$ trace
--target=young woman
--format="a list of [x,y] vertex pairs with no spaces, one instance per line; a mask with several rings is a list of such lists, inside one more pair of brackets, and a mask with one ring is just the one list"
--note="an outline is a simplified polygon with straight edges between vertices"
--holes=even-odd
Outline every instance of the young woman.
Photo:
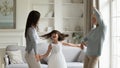
[[37,28],[38,30],[37,25],[38,24],[40,17],[40,13],[37,11],[34,10],[30,12],[28,17],[27,20],[25,32],[26,44],[26,53],[25,57],[28,64],[29,68],[41,68],[41,67],[38,61],[39,59],[39,55],[38,57],[37,52],[36,48],[38,47],[36,47],[38,43],[39,37],[37,33]]
[[95,68],[96,65],[100,55],[101,55],[101,50],[103,43],[105,35],[105,26],[100,14],[97,9],[93,8],[93,13],[91,21],[92,20],[93,27],[95,24],[96,27],[91,30],[88,34],[89,35],[85,36],[84,40],[83,40],[81,45],[83,46],[83,45],[87,46],[86,56],[85,57],[84,64],[84,68]]
[[46,54],[40,56],[41,59],[46,57],[50,54],[48,62],[48,68],[67,68],[67,64],[66,63],[65,58],[62,52],[62,46],[64,45],[65,46],[69,46],[81,48],[79,47],[81,46],[69,43],[66,43],[62,41],[66,38],[64,37],[68,37],[68,35],[64,34],[63,34],[60,32],[56,30],[53,30],[53,31],[49,33],[42,36],[43,37],[48,38],[46,39],[51,38],[51,43],[49,44],[48,51],[47,50]]

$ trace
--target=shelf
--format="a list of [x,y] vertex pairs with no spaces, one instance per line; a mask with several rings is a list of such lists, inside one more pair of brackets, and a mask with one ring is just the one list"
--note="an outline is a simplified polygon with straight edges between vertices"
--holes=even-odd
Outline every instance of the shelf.
[[54,19],[54,17],[41,17],[41,19]]
[[65,32],[82,32],[83,33],[85,31],[62,31]]
[[39,19],[41,19],[40,23],[42,24],[39,24],[39,29],[40,27],[41,31],[40,33],[48,33],[46,32],[48,27],[53,27],[53,29],[56,29],[64,32],[68,32],[68,35],[70,32],[70,34],[74,32],[79,32],[84,33],[84,21],[85,23],[84,18],[85,18],[84,14],[85,16],[84,12],[85,14],[84,9],[85,11],[84,7],[85,9],[84,5],[85,7],[85,3],[84,1],[83,4],[81,0],[62,0],[64,1],[60,0],[37,0],[36,2],[32,3],[32,8],[35,10],[39,11],[41,14],[41,18]]
[[32,4],[35,5],[54,5],[54,3],[38,3],[36,4]]
[[84,3],[84,0],[62,0],[63,3]]
[[47,3],[54,3],[56,1],[54,0],[30,0],[32,4],[33,4],[44,3],[42,4]]
[[63,17],[63,19],[80,19],[84,17],[82,17]]
[[63,3],[63,5],[67,5],[71,6],[75,5],[73,6],[78,5],[84,6],[83,5],[85,4],[79,3]]

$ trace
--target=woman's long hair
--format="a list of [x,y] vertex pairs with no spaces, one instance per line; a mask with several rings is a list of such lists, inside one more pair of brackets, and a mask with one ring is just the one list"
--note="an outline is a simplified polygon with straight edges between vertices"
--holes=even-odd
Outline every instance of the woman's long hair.
[[28,28],[34,26],[35,28],[39,28],[37,26],[39,18],[40,18],[40,13],[37,11],[34,10],[30,12],[27,19],[25,31],[25,38],[27,36],[27,32]]
[[50,33],[40,36],[45,38],[47,38],[45,39],[51,38],[52,34],[58,34],[58,41],[63,41],[66,37],[70,36],[68,34],[64,34],[56,30],[51,31]]

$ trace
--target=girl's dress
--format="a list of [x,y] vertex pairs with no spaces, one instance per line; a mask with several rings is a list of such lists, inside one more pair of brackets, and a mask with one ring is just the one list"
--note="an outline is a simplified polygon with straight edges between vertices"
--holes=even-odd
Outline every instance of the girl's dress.
[[48,62],[48,68],[67,68],[67,64],[66,63],[65,58],[62,52],[62,43],[59,42],[58,44],[52,44],[54,43],[51,44],[52,48],[52,49]]

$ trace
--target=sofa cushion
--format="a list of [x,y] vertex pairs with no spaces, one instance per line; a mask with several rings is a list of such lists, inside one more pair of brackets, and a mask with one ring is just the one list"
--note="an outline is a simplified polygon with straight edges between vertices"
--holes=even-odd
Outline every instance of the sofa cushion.
[[16,50],[18,51],[7,51],[7,53],[10,59],[11,64],[19,64],[24,63],[22,56],[21,50]]
[[23,46],[12,45],[8,45],[6,49],[6,53],[8,51],[14,51],[21,50],[22,54],[22,58],[24,62],[25,63],[26,63],[25,56],[25,47]]
[[[39,45],[37,45],[38,54],[42,55],[46,53],[48,49],[49,43],[39,43]],[[42,61],[41,59],[42,62],[40,63],[47,63],[48,59],[48,57],[44,58]]]
[[86,49],[85,47],[83,50],[82,49],[78,58],[78,62],[84,62],[85,55]]
[[[77,62],[69,62],[68,64],[67,62],[67,67],[70,68],[83,68],[83,63]],[[28,65],[26,64],[9,64],[11,65],[7,65],[6,68],[28,68]],[[48,68],[48,65],[44,64],[41,64],[42,68]]]
[[21,49],[22,55],[22,57],[25,64],[26,62],[25,55],[26,51],[25,50],[25,46],[19,46],[20,51]]
[[38,53],[41,54],[45,54],[47,51],[49,44],[50,43],[39,43],[37,46]]
[[68,68],[83,68],[83,63],[77,62],[68,62],[67,65]]
[[79,48],[66,46],[63,46],[63,53],[67,62],[77,62],[81,49]]
[[19,50],[19,47],[16,45],[8,45],[6,49],[6,51],[14,51]]
[[[26,64],[9,64],[11,65],[7,65],[6,68],[28,68],[28,65]],[[47,65],[45,64],[40,65],[43,67],[41,68],[47,68]]]
[[7,65],[6,68],[28,68],[28,65],[26,64],[9,64],[11,65]]

